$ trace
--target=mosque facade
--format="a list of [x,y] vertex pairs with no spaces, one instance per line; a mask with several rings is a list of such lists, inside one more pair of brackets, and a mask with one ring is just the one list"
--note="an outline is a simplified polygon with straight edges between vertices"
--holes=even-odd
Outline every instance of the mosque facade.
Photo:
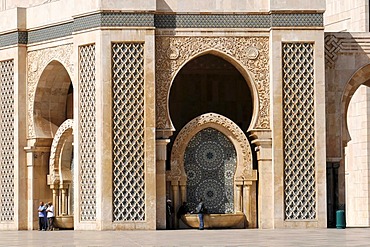
[[170,201],[175,213],[185,200],[192,211],[202,197],[211,219],[233,228],[321,228],[333,226],[337,209],[345,209],[348,226],[369,226],[369,172],[367,142],[367,102],[370,73],[368,42],[369,15],[359,14],[368,11],[368,3],[360,4],[361,9],[345,5],[338,7],[333,1],[273,0],[198,1],[158,0],[116,1],[101,0],[89,2],[74,0],[0,0],[0,185],[0,230],[34,230],[38,228],[38,206],[41,201],[54,203],[57,227],[79,230],[146,230],[189,227],[191,219],[182,219],[166,214],[166,202]]

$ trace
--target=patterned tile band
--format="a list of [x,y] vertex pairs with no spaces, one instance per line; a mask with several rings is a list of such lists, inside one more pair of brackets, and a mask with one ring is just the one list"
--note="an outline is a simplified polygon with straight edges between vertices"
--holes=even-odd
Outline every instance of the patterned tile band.
[[73,32],[85,30],[98,27],[144,27],[167,28],[259,28],[282,27],[323,27],[323,13],[298,13],[266,14],[171,14],[125,13],[116,12],[112,13],[104,12],[76,18],[72,21],[67,23],[27,32],[23,31],[14,32],[0,35],[0,47],[19,44],[30,44],[68,36],[72,35]]

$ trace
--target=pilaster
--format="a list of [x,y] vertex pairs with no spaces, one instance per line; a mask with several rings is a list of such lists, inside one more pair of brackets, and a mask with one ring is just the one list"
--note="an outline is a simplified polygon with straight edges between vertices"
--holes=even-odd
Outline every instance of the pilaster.
[[167,144],[171,141],[168,139],[157,139],[156,142],[156,229],[166,229],[166,166],[167,148]]
[[274,228],[274,172],[272,158],[272,145],[271,130],[251,130],[251,137],[255,139],[252,142],[252,144],[256,145],[258,168],[259,175],[258,182],[258,227],[262,229],[269,229]]

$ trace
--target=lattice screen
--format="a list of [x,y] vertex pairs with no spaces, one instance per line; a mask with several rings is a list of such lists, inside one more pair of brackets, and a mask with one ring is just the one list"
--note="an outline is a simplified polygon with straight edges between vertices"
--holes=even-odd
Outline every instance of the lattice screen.
[[315,173],[315,128],[314,105],[314,45],[310,43],[285,43],[283,46],[283,112],[284,116],[283,125],[284,146],[285,200],[285,215],[286,219],[299,220],[316,219],[316,196]]
[[113,221],[141,221],[145,220],[145,176],[144,172],[145,168],[144,141],[144,45],[140,43],[114,43],[112,46],[112,97],[113,155]]
[[0,61],[0,90],[1,94],[0,101],[0,164],[1,173],[0,175],[1,191],[1,221],[14,221],[14,60]]
[[96,67],[95,49],[95,45],[91,45],[81,46],[79,50],[79,115],[80,119],[79,123],[80,135],[80,175],[80,221],[96,221],[96,75],[95,71]]

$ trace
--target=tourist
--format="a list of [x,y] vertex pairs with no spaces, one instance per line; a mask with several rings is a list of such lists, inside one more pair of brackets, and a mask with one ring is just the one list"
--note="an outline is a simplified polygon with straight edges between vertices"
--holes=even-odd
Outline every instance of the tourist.
[[172,214],[174,213],[174,209],[171,203],[173,202],[169,199],[168,198],[166,205],[166,229],[172,229]]
[[47,231],[48,227],[47,211],[47,210],[49,206],[47,203],[45,203],[44,208],[43,214],[44,216],[44,226],[43,230]]
[[199,218],[199,230],[203,230],[204,228],[204,215],[206,212],[206,210],[204,204],[203,199],[201,198],[199,203],[197,207],[196,208],[195,213],[197,213]]
[[54,216],[55,218],[54,213],[54,207],[52,203],[53,202],[48,202],[49,206],[46,211],[47,213],[48,225],[48,229],[49,231],[53,231],[54,229]]
[[44,215],[45,209],[44,202],[41,201],[39,207],[38,207],[39,223],[39,231],[44,230],[45,223],[44,220]]

